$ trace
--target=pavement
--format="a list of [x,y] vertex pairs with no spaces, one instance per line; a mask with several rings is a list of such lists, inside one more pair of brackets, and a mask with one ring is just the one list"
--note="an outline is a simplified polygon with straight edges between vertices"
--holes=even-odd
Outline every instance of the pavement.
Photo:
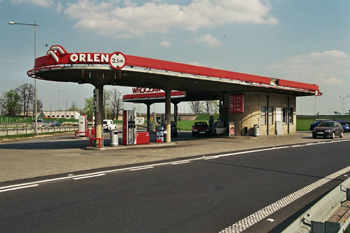
[[[313,139],[310,132],[298,132],[292,135],[266,136],[253,137],[245,136],[228,137],[224,136],[208,137],[192,137],[190,132],[180,132],[176,138],[173,138],[171,143],[155,143],[155,134],[151,133],[150,144],[138,145],[121,145],[114,147],[109,147],[109,133],[105,134],[105,149],[101,150],[88,150],[89,140],[82,138],[74,138],[74,132],[70,132],[52,136],[38,136],[33,138],[7,141],[6,140],[0,141],[0,182],[4,183],[17,183],[24,180],[36,179],[48,176],[75,174],[87,171],[109,168],[124,167],[152,163],[161,161],[178,160],[193,157],[223,153],[286,145],[311,143],[333,140],[342,140],[341,138],[331,139],[325,139],[321,138]],[[350,134],[344,134],[344,139],[350,139]]]

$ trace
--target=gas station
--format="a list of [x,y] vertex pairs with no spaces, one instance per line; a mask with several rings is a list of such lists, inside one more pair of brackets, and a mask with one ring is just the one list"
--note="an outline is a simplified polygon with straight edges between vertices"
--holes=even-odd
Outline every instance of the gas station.
[[174,121],[177,115],[177,104],[184,101],[219,100],[219,114],[222,123],[229,133],[237,136],[258,135],[279,135],[296,133],[296,97],[305,96],[316,96],[321,95],[318,85],[247,74],[211,68],[130,55],[126,55],[120,52],[104,53],[77,52],[69,53],[61,45],[52,45],[45,56],[36,58],[34,68],[26,72],[30,77],[43,80],[63,82],[72,82],[80,84],[91,84],[95,87],[94,91],[95,121],[95,133],[94,137],[101,140],[103,136],[102,122],[103,118],[103,87],[107,85],[139,87],[139,92],[123,96],[123,101],[147,104],[147,130],[150,130],[150,106],[154,103],[165,102],[165,118],[166,142],[171,142],[171,103],[174,103]]

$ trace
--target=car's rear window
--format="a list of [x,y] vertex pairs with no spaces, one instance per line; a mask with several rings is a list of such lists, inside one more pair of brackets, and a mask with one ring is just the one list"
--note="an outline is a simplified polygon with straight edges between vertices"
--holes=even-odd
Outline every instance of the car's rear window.
[[204,122],[199,122],[195,123],[195,126],[206,126],[208,125]]
[[334,127],[334,122],[323,122],[319,124],[319,126],[324,127]]

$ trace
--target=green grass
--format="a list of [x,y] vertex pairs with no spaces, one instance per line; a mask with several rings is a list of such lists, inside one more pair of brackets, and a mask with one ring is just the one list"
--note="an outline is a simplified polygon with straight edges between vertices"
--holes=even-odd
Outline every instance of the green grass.
[[193,125],[194,121],[178,121],[177,127],[181,128],[180,129],[180,131],[190,131],[192,130],[191,126]]
[[12,139],[23,138],[27,138],[32,137],[35,135],[33,134],[20,134],[18,135],[12,135],[4,136],[0,136],[0,139]]
[[350,226],[348,226],[344,232],[345,233],[350,233]]
[[310,129],[310,124],[314,122],[314,119],[302,118],[301,119],[297,118],[297,122],[296,129],[298,131],[309,131]]
[[[0,136],[0,139],[9,139],[26,138],[32,137],[36,134],[17,134],[19,135],[14,135]],[[39,133],[39,135],[46,135],[59,134],[67,132],[73,132],[74,134],[74,131],[62,131],[58,132],[53,132]]]

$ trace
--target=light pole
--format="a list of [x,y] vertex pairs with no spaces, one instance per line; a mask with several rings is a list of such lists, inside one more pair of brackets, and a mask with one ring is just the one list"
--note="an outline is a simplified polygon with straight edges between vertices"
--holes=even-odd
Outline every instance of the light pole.
[[349,95],[345,96],[340,96],[338,97],[342,98],[342,113],[345,114],[345,98],[349,97]]
[[[36,27],[39,26],[39,25],[35,23],[35,19],[33,24],[25,23],[16,23],[12,21],[9,22],[10,25],[18,25],[33,26],[34,30],[34,66],[35,68],[36,51]],[[36,78],[34,78],[34,96],[35,100],[34,104],[35,118],[35,135],[37,135],[37,91],[36,82]]]
[[57,111],[60,111],[60,92],[64,92],[68,90],[59,90],[58,93],[58,107]]

